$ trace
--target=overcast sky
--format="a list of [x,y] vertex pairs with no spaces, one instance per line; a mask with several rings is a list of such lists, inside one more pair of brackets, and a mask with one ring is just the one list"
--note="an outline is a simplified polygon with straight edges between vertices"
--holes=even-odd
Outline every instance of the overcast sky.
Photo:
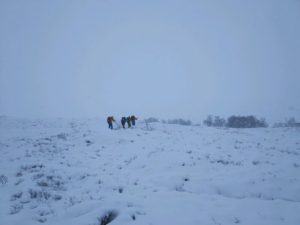
[[111,114],[117,117],[132,114],[139,116],[156,116],[162,118],[171,118],[180,117],[200,120],[208,114],[227,116],[234,114],[246,115],[251,114],[277,119],[294,116],[300,120],[300,0],[254,0],[250,1],[232,0],[183,1],[97,0],[26,0],[0,0],[0,115],[9,115],[27,117],[61,117],[104,116]]

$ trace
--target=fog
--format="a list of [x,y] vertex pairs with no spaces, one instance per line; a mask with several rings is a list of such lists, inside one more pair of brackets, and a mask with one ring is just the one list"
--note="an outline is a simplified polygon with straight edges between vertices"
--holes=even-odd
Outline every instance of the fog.
[[114,115],[117,117],[132,114],[143,117],[152,116],[163,118],[174,118],[178,117],[201,120],[208,114],[226,116],[252,114],[272,120],[278,120],[292,116],[300,120],[300,1],[294,0],[243,1],[237,0],[221,1],[175,1],[89,0],[37,1],[39,0],[18,1],[0,0],[0,115],[27,117],[84,117]]

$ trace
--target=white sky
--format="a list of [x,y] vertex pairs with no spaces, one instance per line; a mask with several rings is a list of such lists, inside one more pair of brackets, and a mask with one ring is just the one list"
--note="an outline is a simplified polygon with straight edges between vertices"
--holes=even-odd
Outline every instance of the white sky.
[[253,114],[271,119],[280,119],[291,116],[300,119],[300,0],[260,0],[245,1],[235,0],[221,1],[192,1],[86,0],[48,0],[44,1],[36,0],[0,0],[0,114],[27,117],[53,117],[104,116],[111,114],[117,117],[132,114],[165,118],[181,117],[201,120],[208,114],[227,116],[234,114]]

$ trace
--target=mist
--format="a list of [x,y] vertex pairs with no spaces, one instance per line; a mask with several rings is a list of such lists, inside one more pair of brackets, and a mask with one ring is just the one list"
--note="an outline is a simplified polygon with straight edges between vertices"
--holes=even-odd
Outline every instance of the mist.
[[27,117],[84,117],[114,115],[119,116],[135,114],[142,117],[154,116],[164,118],[174,118],[179,117],[200,120],[210,113],[223,116],[252,114],[274,120],[278,120],[293,116],[300,120],[300,25],[300,1],[295,0],[283,1],[276,0],[260,1],[136,1],[131,0],[121,1],[83,1],[79,0],[71,1],[10,1],[2,0],[0,4],[0,115]]

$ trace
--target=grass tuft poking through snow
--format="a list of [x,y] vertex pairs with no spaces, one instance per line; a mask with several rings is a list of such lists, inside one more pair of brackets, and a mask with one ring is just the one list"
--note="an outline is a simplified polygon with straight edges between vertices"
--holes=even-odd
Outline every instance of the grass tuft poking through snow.
[[98,219],[99,221],[99,225],[106,225],[112,222],[118,215],[117,211],[113,210],[109,210],[111,211],[107,211],[102,217]]

